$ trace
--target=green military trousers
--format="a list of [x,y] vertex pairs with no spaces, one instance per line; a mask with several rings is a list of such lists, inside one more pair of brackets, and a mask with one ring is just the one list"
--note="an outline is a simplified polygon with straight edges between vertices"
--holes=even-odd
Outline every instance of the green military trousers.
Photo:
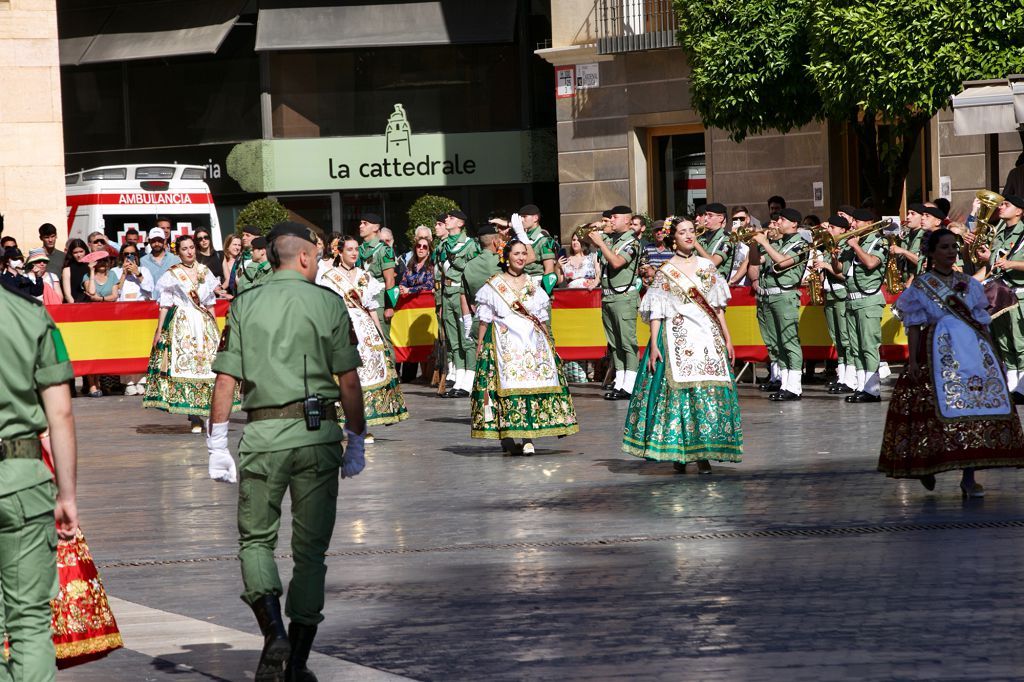
[[325,557],[335,524],[342,447],[340,443],[327,443],[271,452],[240,452],[240,482],[238,508],[239,550],[244,588],[242,600],[250,604],[267,594],[281,595],[283,591],[274,555],[277,544],[282,500],[286,491],[290,493],[293,531],[291,545],[294,567],[286,598],[285,612],[293,622],[314,626],[323,620],[324,590],[326,570]]
[[385,315],[386,305],[386,293],[380,292],[375,299],[377,304],[377,313],[381,328],[383,338],[386,344],[393,349],[393,343],[391,339],[391,321],[387,319]]
[[1024,310],[1020,307],[1024,304],[1023,300],[1019,305],[1000,315],[991,322],[990,328],[995,347],[1008,370],[1024,370]]
[[622,294],[605,294],[602,299],[602,319],[607,342],[615,370],[638,371],[638,345],[636,329],[638,316],[639,294],[634,288]]
[[463,315],[461,307],[461,288],[453,291],[446,291],[444,295],[443,325],[447,346],[448,362],[454,365],[456,369],[475,371],[476,363],[476,339],[467,339],[462,319]]
[[880,363],[881,321],[885,303],[881,293],[865,298],[847,301],[846,308],[848,323],[849,349],[847,353],[849,360],[857,370],[862,370],[870,374],[877,371]]
[[56,561],[57,538],[54,515],[55,499],[55,484],[47,482],[0,497],[0,590],[2,594],[2,609],[0,613],[0,633],[7,632],[11,657],[5,662],[0,653],[0,682],[46,682],[56,679],[56,653],[52,638],[50,600],[56,596],[59,588]]
[[849,318],[847,314],[846,299],[837,299],[829,300],[827,297],[824,306],[824,312],[827,328],[836,350],[837,358],[840,365],[852,364],[848,355],[849,343]]
[[766,296],[758,296],[756,303],[756,316],[761,336],[766,348],[769,363],[779,363],[779,358],[778,339],[775,325],[770,322],[768,300]]
[[776,355],[775,359],[781,369],[800,371],[802,367],[802,349],[799,336],[800,295],[798,291],[767,295],[764,304],[758,304],[759,324],[762,317],[775,344]]

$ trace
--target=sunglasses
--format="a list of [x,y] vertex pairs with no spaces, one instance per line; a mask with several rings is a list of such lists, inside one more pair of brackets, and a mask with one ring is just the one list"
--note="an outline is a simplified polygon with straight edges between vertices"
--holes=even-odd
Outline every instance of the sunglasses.
[[197,240],[204,241],[209,241],[210,237],[209,236],[204,234],[205,235],[199,235],[197,236]]
[[97,239],[90,242],[90,244],[95,245],[105,245],[106,241],[101,239]]
[[429,248],[428,246],[424,245],[417,245],[416,248],[418,250],[422,249],[425,250]]

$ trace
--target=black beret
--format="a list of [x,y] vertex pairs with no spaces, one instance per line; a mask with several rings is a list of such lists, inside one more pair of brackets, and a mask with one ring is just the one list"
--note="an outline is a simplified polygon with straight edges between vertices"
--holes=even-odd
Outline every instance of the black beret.
[[267,249],[267,239],[263,237],[256,237],[251,243],[251,248],[256,249]]
[[612,214],[612,210],[606,210],[601,213],[603,218],[610,218]]
[[922,214],[925,212],[925,205],[921,203],[912,203],[907,205],[907,212],[913,211]]
[[923,206],[920,213],[929,215],[941,220],[946,219],[946,214],[942,210],[937,207],[931,206]]
[[849,212],[849,213],[855,220],[863,222],[867,221],[868,222],[874,221],[874,214],[869,208],[856,208]]
[[246,226],[242,228],[242,232],[248,234],[258,236],[262,236],[262,231],[258,227],[250,226]]
[[40,237],[45,236],[50,236],[58,234],[56,228],[53,224],[48,223],[43,223],[39,228],[38,232]]
[[447,219],[447,215],[446,213],[442,213],[437,216],[435,222],[443,222]]
[[1024,198],[1016,195],[1007,195],[1003,198],[1006,202],[1018,208],[1024,209]]
[[540,209],[536,205],[532,204],[528,204],[521,207],[518,211],[519,215],[523,216],[526,215],[541,215]]
[[480,237],[498,234],[496,226],[491,223],[486,223],[480,227],[477,231],[477,236]]
[[714,213],[723,215],[727,214],[727,208],[721,203],[716,202],[703,205],[704,210],[709,213]]
[[837,214],[833,214],[827,218],[826,222],[830,225],[844,229],[848,229],[850,225],[847,219]]
[[623,205],[618,205],[610,209],[610,215],[614,215],[627,214],[632,215],[633,211],[630,207]]
[[366,213],[361,216],[361,221],[369,223],[378,225],[382,224],[382,219],[378,214],[374,213]]
[[460,220],[464,222],[468,222],[469,220],[467,215],[460,210],[456,209],[448,212],[447,215],[449,217],[453,217]]
[[851,205],[845,204],[841,205],[837,208],[837,212],[845,213],[852,216],[856,209]]
[[697,216],[698,216],[706,214],[707,210],[707,205],[705,204],[700,205],[702,206],[696,207],[695,214]]
[[266,239],[268,243],[279,237],[286,236],[293,236],[305,239],[313,244],[317,243],[316,235],[309,227],[292,221],[286,221],[277,224],[272,228]]
[[786,207],[780,211],[780,217],[793,222],[798,223],[802,220],[802,214],[795,209]]

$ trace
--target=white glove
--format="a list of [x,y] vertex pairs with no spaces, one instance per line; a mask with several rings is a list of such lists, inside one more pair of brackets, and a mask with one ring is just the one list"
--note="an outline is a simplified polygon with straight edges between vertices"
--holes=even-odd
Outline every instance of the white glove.
[[464,338],[467,340],[471,340],[470,336],[471,332],[473,319],[472,315],[467,314],[462,316],[462,322],[464,333]]
[[211,479],[231,483],[237,482],[237,472],[235,463],[228,449],[228,422],[208,424],[208,432],[206,440],[209,456],[208,472]]
[[524,243],[529,243],[529,239],[524,228],[523,222],[521,217],[517,212],[511,215],[510,225],[518,240]]
[[346,428],[344,429],[347,439],[347,445],[344,451],[341,474],[342,478],[348,478],[353,477],[360,473],[365,467],[365,449],[364,440],[367,432],[365,426],[362,434],[356,434]]

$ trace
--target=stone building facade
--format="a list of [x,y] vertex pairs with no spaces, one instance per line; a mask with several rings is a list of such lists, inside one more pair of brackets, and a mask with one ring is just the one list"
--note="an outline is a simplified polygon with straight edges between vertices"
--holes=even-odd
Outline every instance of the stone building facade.
[[56,4],[54,0],[0,0],[0,212],[5,218],[5,235],[13,235],[24,249],[38,245],[37,227],[46,221],[60,226],[66,216],[64,185],[62,114]]

